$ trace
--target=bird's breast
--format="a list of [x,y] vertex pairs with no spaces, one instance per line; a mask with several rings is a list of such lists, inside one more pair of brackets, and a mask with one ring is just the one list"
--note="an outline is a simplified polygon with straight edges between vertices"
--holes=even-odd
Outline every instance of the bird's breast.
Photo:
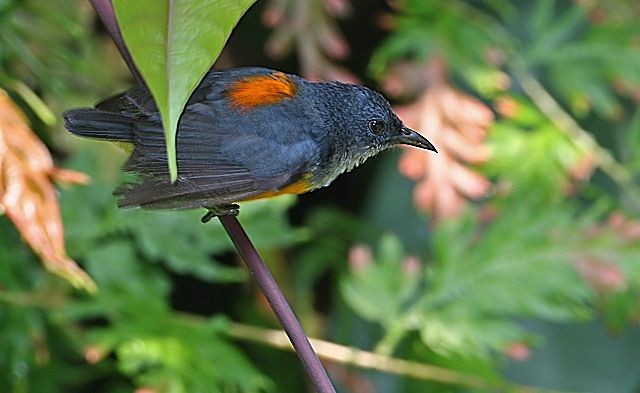
[[329,185],[340,175],[351,171],[363,163],[369,158],[375,155],[384,149],[372,148],[361,151],[336,149],[333,155],[327,158],[318,164],[318,168],[314,171],[317,175],[314,179],[315,188],[325,187]]

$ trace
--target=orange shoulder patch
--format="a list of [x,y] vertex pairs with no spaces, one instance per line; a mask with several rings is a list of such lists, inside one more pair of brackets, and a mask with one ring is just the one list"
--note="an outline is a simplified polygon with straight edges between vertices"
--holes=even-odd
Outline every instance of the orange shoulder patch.
[[275,104],[284,100],[293,98],[297,91],[297,86],[294,81],[285,74],[281,72],[275,72],[267,75],[260,75],[252,76],[233,82],[227,90],[227,94],[232,106],[245,111],[260,106]]

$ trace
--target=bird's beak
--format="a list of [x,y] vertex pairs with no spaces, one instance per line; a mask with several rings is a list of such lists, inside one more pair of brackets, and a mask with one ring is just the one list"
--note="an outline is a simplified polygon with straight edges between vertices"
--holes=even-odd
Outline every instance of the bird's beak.
[[399,136],[395,138],[394,142],[400,144],[404,144],[424,149],[433,151],[437,153],[435,146],[420,134],[417,132],[403,125]]

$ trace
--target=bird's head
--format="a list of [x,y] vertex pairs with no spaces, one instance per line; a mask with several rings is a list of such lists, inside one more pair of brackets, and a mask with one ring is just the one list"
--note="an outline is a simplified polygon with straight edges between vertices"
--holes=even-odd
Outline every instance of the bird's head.
[[381,94],[363,86],[351,85],[341,85],[345,91],[345,100],[341,100],[340,109],[342,113],[343,131],[351,141],[350,148],[356,150],[355,156],[365,159],[381,151],[397,145],[408,145],[437,152],[433,144],[419,133],[405,126],[392,109],[390,104]]

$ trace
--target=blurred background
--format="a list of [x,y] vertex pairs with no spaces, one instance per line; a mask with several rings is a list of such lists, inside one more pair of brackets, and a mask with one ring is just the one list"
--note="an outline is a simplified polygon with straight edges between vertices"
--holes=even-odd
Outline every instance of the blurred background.
[[[325,364],[339,392],[482,392],[487,391],[640,392],[640,183],[640,23],[640,3],[634,0],[441,0],[260,0],[242,18],[215,67],[262,65],[313,78],[363,83],[386,93],[407,125],[424,133],[440,150],[436,155],[410,148],[387,152],[315,193],[243,204],[240,219],[276,276],[310,336],[366,351],[368,368],[333,348],[321,350],[337,358]],[[198,221],[203,212],[149,212],[117,209],[113,189],[125,179],[118,169],[127,157],[116,146],[72,137],[62,128],[60,112],[71,107],[88,106],[135,83],[86,0],[0,0],[0,213],[0,314],[0,392],[311,392],[296,356],[269,343],[269,329],[279,328],[264,299],[249,278],[217,220],[204,226]]]

